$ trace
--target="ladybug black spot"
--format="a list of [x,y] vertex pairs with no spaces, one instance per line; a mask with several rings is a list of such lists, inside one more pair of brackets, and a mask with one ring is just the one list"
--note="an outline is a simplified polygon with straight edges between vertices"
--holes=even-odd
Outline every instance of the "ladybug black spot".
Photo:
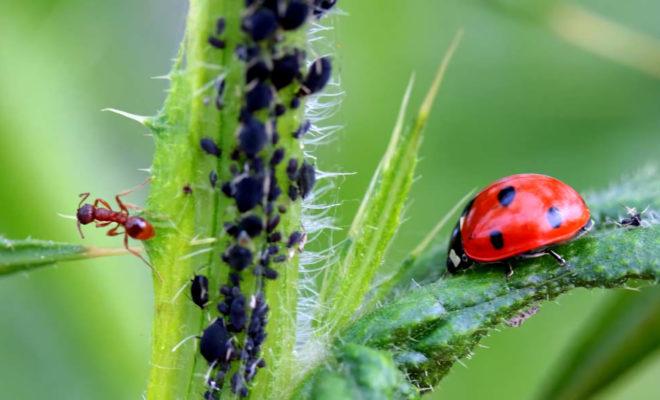
[[552,228],[556,229],[560,227],[563,221],[563,218],[560,212],[555,206],[549,208],[546,216],[548,221],[552,227]]
[[504,241],[503,236],[501,232],[497,230],[495,230],[490,233],[490,241],[494,248],[498,250],[503,248],[504,244]]
[[506,207],[510,205],[513,201],[515,197],[516,193],[515,188],[512,186],[507,186],[499,191],[497,197],[500,204],[504,207]]

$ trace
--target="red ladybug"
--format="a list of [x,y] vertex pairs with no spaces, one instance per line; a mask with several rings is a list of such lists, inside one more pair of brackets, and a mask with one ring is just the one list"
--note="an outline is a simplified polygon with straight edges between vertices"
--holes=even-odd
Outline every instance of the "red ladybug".
[[[483,263],[497,263],[514,258],[522,258],[551,255],[563,266],[566,261],[550,247],[573,239],[587,232],[593,224],[589,210],[581,196],[571,187],[553,177],[537,174],[519,174],[503,178],[489,185],[479,193],[468,203],[451,235],[446,264],[449,272],[453,273],[471,266],[474,262]],[[508,275],[514,273],[509,263]]]

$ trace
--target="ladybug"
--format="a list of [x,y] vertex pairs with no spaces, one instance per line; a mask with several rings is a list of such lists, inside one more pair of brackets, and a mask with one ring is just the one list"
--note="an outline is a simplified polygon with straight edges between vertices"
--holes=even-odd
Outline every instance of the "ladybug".
[[593,224],[588,207],[580,195],[571,187],[555,178],[538,174],[517,174],[500,179],[489,185],[468,202],[451,235],[446,263],[449,273],[455,273],[469,267],[474,263],[498,263],[505,262],[508,266],[507,277],[513,273],[509,259],[524,258],[550,255],[562,266],[566,264],[565,260],[550,247],[566,242],[582,235],[589,231]]

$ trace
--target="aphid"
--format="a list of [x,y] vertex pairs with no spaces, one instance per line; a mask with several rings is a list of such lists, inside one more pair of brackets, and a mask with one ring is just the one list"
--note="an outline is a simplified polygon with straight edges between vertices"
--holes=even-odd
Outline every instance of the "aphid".
[[294,138],[298,139],[302,137],[309,131],[311,127],[311,123],[309,120],[305,120],[300,126],[293,134]]
[[536,314],[539,310],[539,306],[533,306],[528,309],[524,310],[517,315],[504,322],[510,327],[517,327],[521,326],[524,322]]
[[221,190],[227,197],[231,197],[230,198],[234,196],[234,189],[232,184],[230,183],[232,182],[226,182],[221,185]]
[[225,32],[224,31],[226,26],[226,21],[224,17],[221,17],[216,20],[216,28],[215,33],[216,35],[220,35]]
[[277,279],[278,275],[279,275],[278,272],[273,269],[269,267],[265,267],[263,271],[263,276],[267,279],[273,280]]
[[222,260],[232,267],[234,270],[240,271],[248,267],[252,262],[253,256],[252,252],[248,249],[244,247],[237,245],[231,245],[222,256]]
[[222,40],[215,36],[209,36],[208,39],[208,43],[215,48],[220,49],[224,49],[226,46],[226,41]]
[[334,7],[337,1],[338,0],[314,0],[314,7],[315,7],[313,12],[316,17],[320,18],[326,13],[333,7]]
[[241,44],[236,46],[236,50],[235,50],[237,57],[241,60],[245,62],[249,62],[259,55],[260,51],[259,47],[255,45],[256,46],[250,46]]
[[[144,218],[130,215],[127,206],[122,202],[120,197],[128,193],[119,194],[114,197],[121,211],[114,211],[112,208],[105,200],[98,198],[91,204],[87,203],[83,205],[84,201],[90,196],[89,192],[80,194],[81,199],[77,211],[77,226],[82,238],[84,238],[81,226],[96,222],[96,227],[105,227],[113,223],[117,224],[107,232],[108,236],[124,235],[124,247],[131,253],[143,260],[147,265],[151,266],[147,260],[137,251],[130,248],[128,244],[128,237],[138,240],[149,240],[155,236],[155,231],[152,225]],[[119,227],[123,227],[125,232],[118,232]]]
[[280,218],[279,214],[276,214],[267,221],[267,232],[270,233],[274,231],[277,227],[279,225],[280,219]]
[[287,244],[287,248],[291,248],[295,246],[301,242],[303,238],[304,233],[297,231],[293,231],[295,232],[292,232],[288,239]]
[[263,182],[263,178],[243,175],[245,176],[238,177],[233,183],[233,195],[238,209],[241,213],[246,212],[252,209],[262,202],[264,194]]
[[306,198],[314,187],[316,180],[315,170],[314,166],[304,161],[298,173],[297,181],[300,192],[301,198]]
[[280,26],[285,30],[293,30],[298,28],[304,24],[310,12],[310,8],[307,2],[299,0],[292,0],[288,5],[284,13],[278,19]]
[[274,110],[274,115],[277,117],[279,117],[285,114],[286,112],[286,107],[282,104],[279,103],[275,105]]
[[240,127],[238,133],[238,139],[239,147],[247,156],[251,158],[264,148],[268,140],[266,129],[264,124],[254,117],[251,117],[243,122]]
[[295,79],[300,77],[300,72],[302,56],[302,52],[296,51],[273,60],[273,69],[271,75],[271,81],[274,87],[279,90],[291,84]]
[[507,262],[509,275],[513,273],[510,262],[511,259],[551,255],[561,266],[567,262],[550,247],[571,240],[587,232],[593,226],[589,210],[581,196],[571,187],[552,177],[536,174],[520,174],[503,178],[486,187],[467,204],[451,236],[446,263],[448,271],[452,273],[468,268],[475,262],[484,263],[494,263]]
[[247,68],[246,75],[246,85],[254,81],[265,81],[269,77],[271,72],[269,67],[264,60],[259,60],[254,62]]
[[285,149],[283,148],[277,148],[273,153],[270,163],[271,166],[275,166],[279,164],[283,160],[285,153]]
[[203,275],[195,275],[191,281],[191,296],[194,303],[198,306],[203,309],[209,300],[208,291],[208,278]]
[[208,153],[207,154],[215,156],[219,158],[221,155],[221,151],[219,147],[217,145],[211,138],[205,137],[200,140],[200,146],[204,152]]
[[206,328],[202,334],[200,341],[200,352],[209,364],[226,362],[233,348],[231,341],[231,336],[226,328],[222,318],[218,318]]
[[244,17],[242,24],[242,29],[251,36],[252,39],[257,42],[265,39],[271,36],[277,30],[277,20],[275,14],[270,10],[266,8],[261,8]]
[[212,170],[209,174],[209,181],[211,185],[212,188],[215,188],[217,184],[218,178],[218,176],[215,170]]
[[187,184],[183,186],[182,190],[185,195],[189,195],[193,193],[193,190],[190,184]]
[[298,163],[297,159],[293,158],[291,159],[290,159],[287,165],[286,172],[290,180],[295,181],[297,178]]
[[299,191],[297,187],[294,185],[290,185],[288,191],[288,195],[291,201],[296,201],[299,195]]
[[643,222],[642,215],[646,212],[648,208],[640,212],[638,212],[636,208],[632,207],[626,207],[627,213],[627,217],[621,219],[617,224],[620,226],[633,227],[637,227],[642,226]]
[[256,237],[262,232],[263,228],[263,223],[261,218],[256,215],[249,215],[240,220],[239,229],[247,233],[251,237]]
[[217,92],[215,104],[218,110],[222,110],[224,106],[224,93],[226,85],[226,81],[223,77],[218,80],[217,87]]
[[301,95],[309,95],[317,92],[323,89],[328,82],[331,76],[331,63],[329,57],[323,57],[314,61],[310,67],[308,73],[303,82],[298,94]]
[[282,238],[282,234],[279,232],[276,232],[272,233],[268,236],[267,241],[270,243],[275,243],[281,241]]
[[295,97],[291,100],[290,105],[290,106],[292,109],[296,109],[299,108],[300,104],[300,99],[299,97]]
[[246,99],[246,107],[247,111],[251,113],[265,108],[269,108],[273,100],[273,91],[271,87],[268,83],[262,82],[258,82],[252,86],[252,88],[248,90],[245,97]]
[[233,332],[241,332],[245,327],[247,320],[245,309],[245,300],[244,295],[240,294],[233,298],[231,304],[229,311],[229,330]]

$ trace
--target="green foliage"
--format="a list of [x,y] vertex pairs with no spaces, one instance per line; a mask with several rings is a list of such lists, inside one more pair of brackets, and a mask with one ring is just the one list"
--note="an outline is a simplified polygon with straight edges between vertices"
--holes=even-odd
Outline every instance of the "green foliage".
[[597,317],[585,331],[581,332],[578,339],[565,354],[560,365],[554,369],[556,376],[546,386],[540,398],[547,399],[578,399],[591,398],[637,366],[655,352],[660,345],[660,287],[644,288],[641,293],[629,292],[620,293],[609,300],[607,304],[599,310]]
[[455,37],[441,64],[411,127],[404,133],[405,114],[412,88],[412,80],[408,85],[387,150],[382,158],[350,228],[347,239],[340,250],[340,257],[337,264],[329,267],[323,281],[319,299],[321,315],[317,317],[318,325],[323,327],[331,337],[346,325],[362,305],[395,234],[401,223],[401,215],[413,182],[418,153],[422,138],[422,134],[432,106],[452,56],[460,40],[461,32]]
[[36,268],[51,265],[59,262],[86,259],[96,257],[128,254],[124,249],[103,249],[78,245],[31,239],[19,240],[10,240],[0,237],[0,276],[20,272],[28,272]]

